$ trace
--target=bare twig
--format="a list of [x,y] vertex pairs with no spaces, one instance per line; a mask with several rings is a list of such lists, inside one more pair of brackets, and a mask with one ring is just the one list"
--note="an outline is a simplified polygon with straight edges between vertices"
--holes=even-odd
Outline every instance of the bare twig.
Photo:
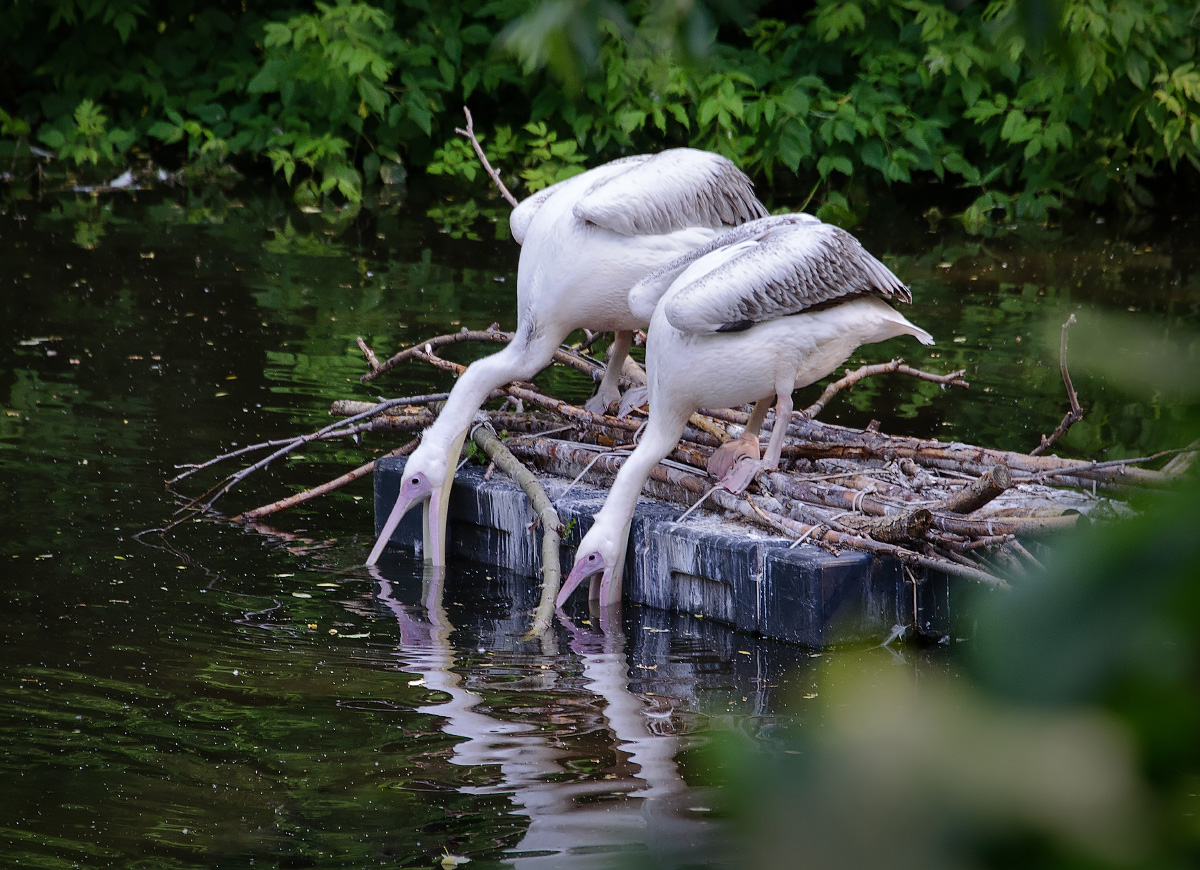
[[[373,364],[371,370],[361,376],[360,381],[364,383],[370,382],[400,363],[417,355],[420,351],[430,348],[436,348],[446,344],[462,341],[488,341],[507,344],[512,338],[512,334],[501,331],[497,328],[490,328],[486,330],[463,330],[457,333],[438,336],[416,344],[398,352],[384,362]],[[358,343],[370,365],[375,355],[360,337]]]
[[[323,484],[263,506],[258,507],[233,517],[233,522],[250,522],[305,502],[333,491],[372,473],[378,460],[373,460]],[[419,443],[419,439],[413,439],[388,453],[384,457],[404,456],[412,452]]]
[[509,475],[524,491],[539,519],[542,530],[543,583],[540,601],[526,638],[531,638],[542,634],[550,627],[553,616],[555,599],[560,588],[560,550],[562,523],[550,499],[537,479],[513,454],[502,442],[490,425],[485,423],[473,426],[470,434],[472,439],[497,467]]
[[467,138],[471,143],[484,168],[492,179],[502,196],[514,209],[519,205],[518,201],[508,190],[500,178],[499,173],[492,167],[474,133],[472,114],[465,105],[463,109],[467,122],[466,129],[456,128],[455,132]]
[[[371,362],[375,358],[375,354],[360,337],[357,342],[372,369],[360,377],[360,381],[365,383],[375,379],[400,363],[413,358],[422,359],[421,352],[428,352],[446,345],[466,341],[483,341],[499,343],[509,343],[514,334],[501,331],[494,323],[489,329],[472,331],[464,329],[459,332],[434,337],[413,345],[398,352],[383,363]],[[567,365],[593,378],[596,372],[603,369],[604,364],[568,348],[561,348],[553,355],[553,361]]]
[[910,367],[901,359],[894,359],[886,363],[863,366],[853,371],[847,370],[845,376],[826,387],[821,396],[811,405],[803,410],[802,414],[811,418],[819,414],[836,393],[853,385],[868,377],[880,374],[897,372],[942,385],[950,385],[969,389],[969,383],[961,378],[966,370],[959,370],[942,375],[930,373]]
[[174,512],[178,514],[190,511],[202,502],[201,512],[208,510],[219,498],[252,473],[264,468],[277,459],[308,443],[341,437],[359,432],[361,428],[347,425],[378,414],[387,408],[400,404],[410,404],[425,397],[402,397],[379,403],[368,410],[310,433],[287,440],[276,441],[241,449],[198,465],[167,482],[172,483],[185,476],[224,459],[243,454],[249,450],[269,445],[278,448],[264,458],[222,479],[200,495],[191,500]]
[[1185,474],[1193,465],[1200,452],[1200,439],[1196,439],[1163,466],[1162,470],[1167,473],[1178,475]]
[[[921,466],[983,475],[995,464],[1005,464],[1018,480],[1056,477],[1069,485],[1091,487],[1093,481],[1103,484],[1166,487],[1175,483],[1172,475],[1133,466],[1179,452],[1174,450],[1114,463],[1102,463],[1049,456],[1037,456],[970,445],[864,431],[820,422],[794,413],[788,433],[805,443],[799,448],[802,455],[899,460],[909,458]],[[734,412],[712,413],[719,419],[729,419],[733,422],[744,422],[747,415]]]
[[1064,435],[1077,422],[1083,419],[1083,413],[1079,404],[1078,397],[1071,380],[1067,364],[1067,340],[1069,327],[1077,321],[1073,312],[1062,325],[1060,343],[1060,371],[1067,393],[1069,404],[1069,409],[1057,427],[1049,437],[1042,436],[1040,444],[1031,451],[1029,455],[1041,455]]

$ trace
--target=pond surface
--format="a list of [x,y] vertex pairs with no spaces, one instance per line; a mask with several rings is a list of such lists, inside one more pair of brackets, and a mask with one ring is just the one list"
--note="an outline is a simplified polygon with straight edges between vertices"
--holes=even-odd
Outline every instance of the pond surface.
[[[435,866],[445,853],[471,858],[475,866],[599,866],[665,849],[683,862],[722,855],[721,761],[705,749],[716,731],[744,732],[767,752],[792,729],[821,728],[820,689],[829,662],[865,673],[900,669],[913,677],[954,669],[941,651],[858,649],[819,652],[754,640],[703,620],[628,607],[622,629],[602,636],[583,613],[542,642],[522,642],[530,580],[472,564],[453,564],[443,577],[401,558],[370,572],[360,566],[372,539],[369,480],[275,518],[278,528],[249,530],[223,522],[186,524],[159,536],[180,500],[163,486],[179,464],[325,426],[332,399],[427,393],[450,385],[446,377],[412,366],[364,388],[357,335],[380,352],[460,327],[512,326],[517,248],[485,218],[447,224],[442,191],[403,191],[354,215],[305,214],[267,192],[230,197],[163,191],[6,201],[0,220],[0,559],[5,566],[0,667],[0,858],[11,867]],[[874,379],[833,404],[822,418],[858,426],[879,418],[885,430],[1030,450],[1067,410],[1058,365],[1059,324],[1073,311],[1072,374],[1088,414],[1062,444],[1063,452],[1112,459],[1180,444],[1194,406],[1199,286],[1196,217],[1167,215],[1144,227],[1095,223],[988,242],[883,209],[859,236],[914,288],[911,318],[935,334],[937,347],[874,345],[852,362],[901,356],[932,371],[966,368],[970,393],[945,392],[930,384]],[[396,445],[378,434],[363,444],[318,445],[243,484],[217,504],[228,516],[337,475]],[[573,372],[542,376],[563,396],[583,398],[591,386]],[[181,485],[193,497],[216,477]]]

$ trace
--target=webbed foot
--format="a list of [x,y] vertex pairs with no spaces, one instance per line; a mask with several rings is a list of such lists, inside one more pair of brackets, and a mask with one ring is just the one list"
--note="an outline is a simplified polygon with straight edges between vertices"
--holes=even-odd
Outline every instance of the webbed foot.
[[718,480],[724,480],[741,458],[749,458],[756,461],[759,457],[759,443],[757,435],[746,433],[739,437],[727,442],[714,450],[707,463],[707,471],[710,476]]

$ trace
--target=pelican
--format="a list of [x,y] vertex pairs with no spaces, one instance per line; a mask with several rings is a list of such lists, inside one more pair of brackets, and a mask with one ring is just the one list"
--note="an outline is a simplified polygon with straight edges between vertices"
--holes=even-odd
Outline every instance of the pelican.
[[756,401],[746,432],[729,453],[749,452],[757,460],[757,432],[773,397],[776,403],[775,423],[760,467],[777,468],[792,407],[791,392],[829,375],[861,345],[907,334],[932,345],[933,337],[891,308],[882,299],[912,300],[908,288],[849,233],[803,213],[763,218],[744,224],[649,275],[631,289],[630,302],[635,312],[653,306],[646,348],[650,417],[640,442],[620,470],[606,500],[577,550],[577,559],[556,600],[560,607],[583,580],[600,574],[600,583],[591,585],[591,596],[605,606],[620,601],[622,572],[632,516],[643,484],[653,467],[676,447],[690,415],[702,406],[725,407]]
[[374,565],[404,514],[419,501],[423,506],[423,557],[435,565],[444,565],[446,517],[455,464],[472,420],[492,390],[513,381],[530,379],[551,362],[553,354],[570,332],[580,328],[616,332],[608,365],[596,395],[585,406],[597,413],[619,398],[618,381],[635,330],[648,324],[652,304],[640,318],[629,309],[629,290],[635,282],[730,228],[767,214],[754,195],[752,182],[726,158],[699,150],[683,148],[615,160],[553,185],[518,204],[509,218],[513,237],[521,246],[517,282],[517,329],[513,340],[501,351],[472,363],[461,375],[438,416],[407,461],[399,495],[365,563]]

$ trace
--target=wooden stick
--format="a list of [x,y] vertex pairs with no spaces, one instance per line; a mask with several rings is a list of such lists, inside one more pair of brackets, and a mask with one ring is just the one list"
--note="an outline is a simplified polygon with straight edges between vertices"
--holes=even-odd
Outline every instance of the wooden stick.
[[958,514],[966,514],[974,511],[991,501],[1011,487],[1012,478],[1008,468],[1002,464],[997,464],[967,486],[960,489],[950,496],[937,502],[932,506],[934,510]]
[[[311,500],[317,497],[328,493],[372,473],[378,460],[373,460],[323,484],[271,503],[242,513],[232,518],[233,522],[249,522]],[[407,455],[413,451],[419,443],[419,439],[413,439],[388,453],[383,458]]]
[[499,173],[492,167],[474,133],[472,114],[465,105],[463,109],[467,122],[466,129],[456,128],[455,132],[467,138],[472,145],[478,158],[505,200],[515,209],[519,204],[515,197],[510,193],[500,178]]
[[[378,363],[374,353],[361,337],[355,339],[369,363],[374,362],[370,371],[360,376],[360,381],[366,383],[375,379],[400,363],[413,358],[422,359],[421,351],[428,352],[449,344],[465,341],[483,341],[499,343],[509,343],[515,334],[502,331],[494,324],[486,330],[463,330],[459,332],[437,336],[413,345],[398,352],[383,363]],[[567,365],[580,371],[596,380],[598,371],[603,371],[604,364],[569,349],[559,348],[553,356],[553,361]]]
[[868,377],[880,374],[897,372],[940,384],[958,386],[969,390],[969,383],[961,379],[966,370],[959,370],[942,375],[925,372],[906,365],[902,359],[894,359],[886,363],[863,366],[854,371],[846,370],[846,376],[829,385],[815,402],[800,413],[811,418],[820,413],[835,394],[855,384]]
[[[708,497],[719,507],[756,524],[766,526],[794,538],[800,537],[880,555],[894,556],[900,561],[1004,588],[1009,587],[1005,581],[978,569],[952,563],[948,560],[922,555],[899,546],[878,541],[858,535],[840,532],[813,524],[803,524],[753,505],[749,501],[717,488]],[[547,451],[529,450],[525,455],[536,460],[549,460],[555,471],[562,471],[566,463],[582,465],[596,458],[590,455],[580,456],[582,452],[567,442],[553,442]],[[708,491],[710,486],[707,478],[660,464],[650,471],[650,479],[677,485],[697,496]],[[594,462],[593,470],[615,474],[619,467],[615,456],[603,455]]]
[[850,530],[867,534],[877,540],[899,544],[924,537],[931,527],[933,516],[927,508],[918,508],[904,513],[894,513],[879,517],[866,516],[861,514],[841,517],[839,522]]
[[1072,312],[1062,326],[1060,341],[1060,371],[1067,392],[1069,403],[1069,409],[1057,427],[1049,437],[1042,436],[1040,444],[1031,451],[1029,455],[1041,455],[1064,435],[1077,422],[1083,419],[1083,413],[1080,407],[1077,394],[1074,388],[1068,371],[1067,360],[1067,337],[1069,327],[1077,321]]
[[[788,433],[807,443],[799,448],[805,455],[859,457],[867,456],[888,460],[910,458],[921,466],[984,474],[995,464],[1004,464],[1019,478],[1037,479],[1056,477],[1072,485],[1090,488],[1092,481],[1107,485],[1170,487],[1176,482],[1172,475],[1135,467],[1135,463],[1150,461],[1165,453],[1110,464],[1045,456],[1037,456],[970,445],[863,431],[825,423],[794,414]],[[719,419],[724,419],[719,412],[710,412]]]
[[[501,331],[497,328],[490,328],[486,330],[463,330],[459,332],[434,337],[398,352],[381,364],[376,360],[370,371],[359,377],[363,384],[375,379],[401,362],[418,355],[418,351],[439,347],[445,344],[462,341],[487,341],[499,343],[509,343],[514,334]],[[369,363],[375,358],[374,353],[359,336],[357,341]]]
[[[769,475],[770,484],[781,494],[793,499],[881,517],[900,509],[861,489],[804,479],[791,475],[776,472]],[[966,536],[989,535],[1041,535],[1050,534],[1074,527],[1080,518],[1079,514],[1055,516],[1013,516],[968,518],[935,512],[930,523],[934,528]],[[916,493],[906,492],[908,499],[916,500]],[[895,488],[896,493],[904,492]]]
[[524,491],[540,521],[543,535],[542,540],[543,577],[541,598],[526,639],[539,636],[549,629],[553,616],[555,599],[560,588],[560,550],[562,523],[551,501],[538,480],[501,441],[489,424],[478,424],[471,429],[470,437],[499,469],[508,474]]
[[[346,425],[373,416],[394,405],[411,402],[412,396],[381,402],[368,410],[308,434],[302,435],[281,443],[279,447],[266,457],[226,477],[175,511],[178,514],[192,509],[203,500],[208,498],[201,507],[201,512],[207,511],[221,497],[247,476],[266,467],[275,460],[306,444],[319,440],[328,440],[361,431],[364,427],[350,427]],[[210,465],[212,461],[202,465]],[[173,483],[175,479],[166,483]],[[236,451],[234,455],[242,451]]]
[[[1174,475],[1137,467],[1142,464],[1187,451],[1192,448],[1174,448],[1141,457],[1106,462],[1066,459],[1054,456],[1035,456],[956,442],[952,443],[855,429],[808,418],[801,412],[794,412],[789,427],[789,436],[803,443],[786,446],[784,455],[823,457],[843,457],[854,460],[873,458],[888,461],[909,459],[924,467],[984,475],[994,464],[1004,464],[1020,479],[1038,480],[1054,477],[1071,486],[1090,489],[1093,483],[1121,487],[1149,486],[1159,488],[1171,487],[1178,481]],[[745,425],[749,416],[746,412],[726,409],[703,409],[703,413],[719,420]]]
[[[380,403],[360,403],[356,410],[348,415],[350,419],[327,426],[307,437],[311,440],[333,432],[336,428],[360,419],[366,419],[385,412],[396,405],[413,404],[444,399],[447,394],[431,394],[391,399]],[[187,470],[166,482],[174,483],[198,471],[228,459],[234,458],[259,450],[296,444],[297,437],[277,439],[246,446],[218,456],[201,463],[175,466]]]

